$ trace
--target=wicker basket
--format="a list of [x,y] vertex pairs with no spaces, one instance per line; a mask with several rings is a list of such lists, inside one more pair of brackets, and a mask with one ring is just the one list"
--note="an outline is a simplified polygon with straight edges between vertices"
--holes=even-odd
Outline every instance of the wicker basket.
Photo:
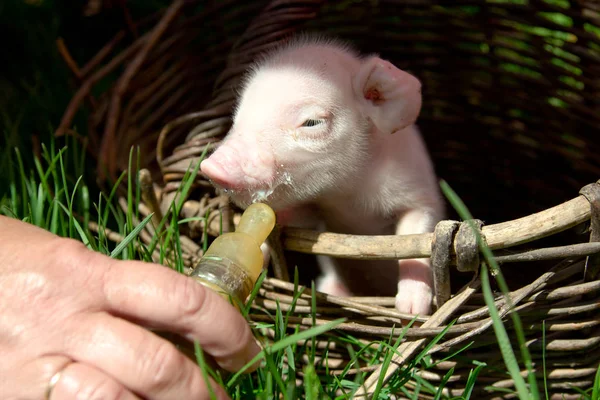
[[[191,161],[199,159],[209,143],[215,143],[228,131],[235,87],[241,74],[254,57],[299,30],[317,30],[350,40],[363,52],[377,52],[422,80],[424,104],[419,123],[439,173],[459,194],[476,216],[486,222],[480,231],[499,259],[512,291],[510,295],[522,319],[537,375],[542,379],[542,323],[546,323],[545,358],[549,391],[557,398],[579,398],[574,388],[590,388],[600,359],[600,282],[597,278],[600,229],[600,184],[594,183],[600,176],[598,136],[600,132],[600,4],[593,0],[467,0],[444,2],[429,0],[402,0],[344,1],[292,0],[240,2],[226,1],[174,1],[169,8],[134,25],[138,38],[122,31],[83,68],[70,64],[83,83],[66,112],[58,133],[65,133],[93,87],[110,73],[118,76],[117,83],[92,104],[89,122],[90,144],[111,176],[126,168],[131,144],[142,146],[142,161],[160,183],[152,187],[150,178],[144,175],[146,210],[166,212]],[[422,346],[455,319],[444,339],[429,351],[434,362],[473,342],[460,358],[439,363],[421,374],[435,385],[453,366],[454,372],[446,385],[448,395],[461,395],[473,358],[486,363],[473,398],[503,397],[484,389],[485,384],[508,389],[514,387],[506,372],[476,274],[480,256],[472,231],[453,214],[430,234],[373,238],[283,228],[280,242],[287,251],[367,259],[431,257],[436,273],[436,312],[406,332],[406,340],[384,378],[388,379]],[[338,328],[364,340],[387,339],[411,318],[394,311],[392,298],[339,298],[318,294],[317,324],[345,315],[350,320]],[[208,181],[199,175],[193,192],[182,211],[185,217],[210,215],[207,223],[188,223],[182,242],[189,267],[202,255],[199,243],[205,235],[218,235],[220,212],[225,216],[223,230],[231,230],[239,215],[223,197],[215,196]],[[256,321],[270,320],[264,310],[290,307],[293,289],[280,251],[276,254],[272,276],[265,281],[254,304],[252,318]],[[297,302],[291,322],[302,327],[312,326],[310,295],[308,288]],[[330,350],[331,374],[339,373],[350,357],[343,348]],[[377,366],[355,369],[369,372],[367,386],[376,382],[381,372]],[[500,295],[496,301],[502,317],[509,311]],[[443,278],[451,271],[452,287]],[[511,336],[510,319],[505,318]]]

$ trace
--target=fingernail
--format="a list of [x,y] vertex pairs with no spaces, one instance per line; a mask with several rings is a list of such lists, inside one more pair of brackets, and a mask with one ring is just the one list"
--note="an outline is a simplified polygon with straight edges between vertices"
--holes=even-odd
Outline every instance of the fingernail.
[[263,350],[264,350],[264,348],[262,344],[259,340],[255,338],[255,343],[258,349],[255,353],[255,356],[259,352]]
[[[251,344],[250,349],[250,356],[249,356],[247,361],[249,361],[257,355],[263,350],[263,347],[260,341],[255,338],[253,344]],[[262,366],[261,360],[259,360],[253,364],[248,370],[247,372],[252,372],[256,370],[258,368]]]

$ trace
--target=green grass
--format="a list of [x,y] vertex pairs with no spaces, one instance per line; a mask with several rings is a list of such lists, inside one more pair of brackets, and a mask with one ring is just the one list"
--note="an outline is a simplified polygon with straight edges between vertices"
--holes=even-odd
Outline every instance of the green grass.
[[[108,194],[101,193],[94,199],[88,194],[93,191],[81,176],[84,168],[83,155],[75,142],[59,149],[54,140],[48,146],[43,146],[43,157],[34,161],[33,166],[26,164],[21,156],[22,149],[4,149],[2,156],[10,160],[8,193],[0,199],[0,213],[31,223],[61,236],[80,240],[93,250],[117,259],[136,259],[151,262],[153,252],[158,249],[163,263],[177,271],[183,272],[182,250],[179,240],[180,221],[177,217],[198,168],[198,164],[186,174],[180,189],[180,194],[160,223],[164,228],[160,238],[155,236],[150,244],[144,243],[138,235],[146,224],[151,223],[151,215],[141,220],[137,208],[140,197],[136,180],[137,172],[135,151],[131,153],[130,170],[123,173],[116,183],[126,187],[127,205],[125,211],[117,204],[116,187]],[[346,373],[358,364],[362,366],[389,363],[403,335],[365,345],[350,335],[332,331],[343,319],[299,331],[290,325],[288,321],[295,305],[295,300],[290,311],[277,310],[272,316],[272,323],[251,324],[259,338],[266,328],[275,330],[275,338],[267,343],[264,350],[248,366],[261,359],[263,366],[251,374],[238,373],[227,375],[211,370],[200,347],[195,343],[196,358],[206,375],[210,375],[235,398],[272,398],[281,396],[286,399],[305,398],[350,398],[366,378],[366,373],[353,376]],[[300,361],[305,356],[314,361],[316,357],[314,345],[317,339],[334,342],[351,351],[353,358],[342,375],[334,376],[327,373],[326,362],[305,365]],[[413,373],[417,367],[425,367],[426,347],[419,356],[399,373],[388,386],[377,388],[379,398],[388,398],[390,393],[401,392],[405,383],[417,376]],[[435,394],[438,389],[418,377],[421,393]],[[109,240],[107,228],[124,238],[119,244]],[[302,292],[298,287],[298,275],[297,270],[295,275],[296,289],[294,299],[298,299]],[[241,309],[245,316],[250,310],[250,303]],[[301,376],[305,384],[297,385],[295,380]],[[250,301],[257,295],[258,284],[251,295]],[[96,224],[98,229],[90,229],[90,223]],[[313,294],[313,306],[317,302]],[[432,344],[441,339],[441,334]]]
[[[198,168],[198,164],[189,170],[181,186],[181,192],[161,223],[165,228],[160,239],[156,236],[149,246],[139,238],[139,232],[151,220],[149,216],[140,221],[137,206],[140,198],[136,183],[137,169],[134,162],[130,163],[130,171],[122,174],[118,182],[127,187],[127,210],[123,211],[117,204],[114,189],[107,195],[100,193],[96,199],[89,198],[90,189],[82,178],[83,156],[76,143],[59,149],[53,140],[48,146],[43,146],[43,158],[28,167],[23,161],[19,149],[6,150],[4,156],[11,160],[9,193],[0,199],[0,213],[29,222],[62,236],[78,239],[94,250],[114,258],[152,261],[152,251],[158,249],[165,264],[174,270],[183,271],[182,251],[179,241],[180,220],[176,217]],[[279,309],[273,314],[271,323],[250,323],[259,338],[266,328],[275,331],[274,340],[265,341],[265,349],[246,367],[262,359],[262,366],[251,374],[226,374],[212,370],[206,362],[202,349],[195,343],[196,358],[203,371],[226,389],[234,399],[251,398],[267,399],[326,398],[336,399],[351,398],[367,377],[366,373],[348,375],[348,370],[359,365],[388,365],[403,337],[404,327],[398,336],[365,345],[353,336],[333,330],[342,319],[300,331],[289,324],[289,318],[302,291],[298,285],[298,270],[294,278],[296,288],[291,310],[283,312]],[[507,370],[516,383],[516,392],[520,399],[538,399],[540,391],[535,378],[522,327],[517,313],[510,313],[516,332],[523,365],[530,372],[526,380],[518,373],[523,369],[519,364],[503,323],[494,307],[488,272],[489,267],[503,292],[508,291],[500,270],[487,246],[480,240],[481,249],[485,259],[481,273],[485,299],[490,307],[500,351],[505,361]],[[427,351],[445,335],[443,331],[427,345],[385,385],[377,385],[374,399],[385,399],[394,393],[402,393],[409,398],[418,398],[418,394],[427,394],[437,399],[448,398],[442,394],[443,384],[437,387],[415,374],[418,369],[426,369],[432,365]],[[349,350],[352,360],[341,375],[330,375],[324,362],[305,365],[300,360],[304,357],[315,361],[315,340],[333,342]],[[464,399],[469,399],[477,383],[477,377],[487,366],[474,359]],[[471,219],[468,211],[453,191],[443,181],[442,188],[463,219]],[[119,243],[112,242],[102,228],[108,226],[125,239]],[[583,399],[598,399],[598,388],[592,388],[582,394]],[[250,301],[256,296],[263,274],[250,297]],[[101,229],[90,230],[88,222],[95,222]],[[246,317],[250,310],[250,302],[241,309]],[[445,383],[454,371],[449,371],[441,382]],[[136,160],[135,152],[131,152],[131,160]],[[316,300],[313,294],[312,301],[315,310]],[[412,380],[411,390],[405,385]],[[301,385],[295,381],[300,378],[304,380]],[[600,381],[600,369],[595,381]]]
[[[493,321],[493,326],[498,342],[501,353],[508,371],[515,384],[519,399],[539,400],[539,391],[524,333],[518,313],[512,311],[510,315],[514,323],[519,346],[528,374],[528,386],[520,374],[521,369],[518,363],[511,343],[503,323],[495,306],[495,301],[490,284],[488,265],[501,289],[508,305],[512,308],[513,306],[509,296],[509,290],[499,266],[496,262],[490,249],[471,223],[472,228],[476,234],[479,247],[485,259],[481,269],[481,276],[483,293]],[[472,216],[464,204],[446,182],[442,182],[442,190],[463,220],[472,220]]]

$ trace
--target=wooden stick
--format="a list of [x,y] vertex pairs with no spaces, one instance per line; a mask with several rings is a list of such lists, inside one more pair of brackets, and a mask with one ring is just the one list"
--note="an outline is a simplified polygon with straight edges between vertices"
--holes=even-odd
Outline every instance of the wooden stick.
[[[181,0],[172,2],[163,17],[151,32],[148,38],[134,58],[127,66],[124,72],[117,83],[112,95],[100,150],[100,159],[108,170],[109,177],[115,179],[116,169],[116,151],[112,151],[115,144],[115,134],[118,120],[120,116],[122,99],[127,88],[131,80],[139,70],[151,50],[178,14],[185,3]],[[99,169],[100,179],[105,179],[103,170]]]
[[72,57],[70,53],[67,48],[63,38],[59,37],[56,41],[57,48],[63,59],[71,71],[79,81],[82,77],[81,71],[76,62]]
[[142,198],[144,202],[148,207],[150,211],[154,213],[152,218],[152,222],[154,225],[154,229],[158,228],[163,218],[162,212],[160,208],[158,199],[154,190],[153,183],[150,171],[144,168],[139,171],[138,176]]
[[[83,100],[91,91],[94,85],[115,69],[119,65],[132,55],[147,39],[148,33],[138,39],[129,47],[116,56],[91,76],[85,80],[70,101],[58,127],[55,133],[57,137],[64,135],[69,126],[73,120]],[[81,70],[82,75],[85,76],[85,68]]]
[[[438,327],[445,323],[456,310],[470,298],[480,287],[480,282],[478,278],[474,278],[470,285],[460,293],[446,302],[421,326],[424,328],[433,328]],[[384,385],[404,362],[408,359],[425,343],[426,339],[424,338],[415,341],[402,343],[398,348],[395,355],[382,378]],[[376,371],[369,376],[359,391],[357,391],[356,396],[370,398],[376,385],[377,385],[383,372],[383,365],[379,365]]]
[[[284,248],[288,250],[304,253],[327,255],[340,258],[375,260],[382,260],[420,258],[430,257],[433,233],[406,235],[383,235],[377,236],[353,235],[314,231],[294,228],[285,228],[282,233]],[[493,225],[483,227],[482,232],[489,246],[493,250],[502,249],[537,240],[564,231],[588,220],[591,214],[590,205],[586,198],[581,195],[571,200],[557,206],[522,218]]]

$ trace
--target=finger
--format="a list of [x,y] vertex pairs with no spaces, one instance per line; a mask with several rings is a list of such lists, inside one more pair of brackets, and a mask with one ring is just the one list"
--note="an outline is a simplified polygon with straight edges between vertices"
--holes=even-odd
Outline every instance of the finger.
[[49,396],[49,400],[62,399],[92,399],[115,400],[136,400],[140,398],[134,394],[117,381],[103,372],[91,366],[80,363],[74,362],[67,365],[61,372]]
[[0,373],[0,398],[21,399],[44,399],[52,377],[70,363],[71,359],[65,356],[52,355],[39,358],[24,365],[18,367],[18,371],[10,381],[6,379]]
[[[177,350],[173,344],[147,330],[129,322],[105,313],[85,315],[71,321],[77,326],[78,334],[65,343],[65,350],[68,355],[80,362],[94,366],[121,383],[130,390],[146,398],[155,399],[179,398],[184,399],[208,399],[210,391],[199,367]],[[227,398],[223,389],[213,381],[208,381],[218,398]]]
[[191,340],[197,340],[204,350],[213,356],[221,367],[230,371],[237,371],[261,351],[246,321],[234,307],[214,292],[190,278],[159,265],[139,262],[119,262],[103,258],[109,265],[103,277],[103,291],[107,302],[106,306],[111,313],[126,317],[149,326],[177,333]]

